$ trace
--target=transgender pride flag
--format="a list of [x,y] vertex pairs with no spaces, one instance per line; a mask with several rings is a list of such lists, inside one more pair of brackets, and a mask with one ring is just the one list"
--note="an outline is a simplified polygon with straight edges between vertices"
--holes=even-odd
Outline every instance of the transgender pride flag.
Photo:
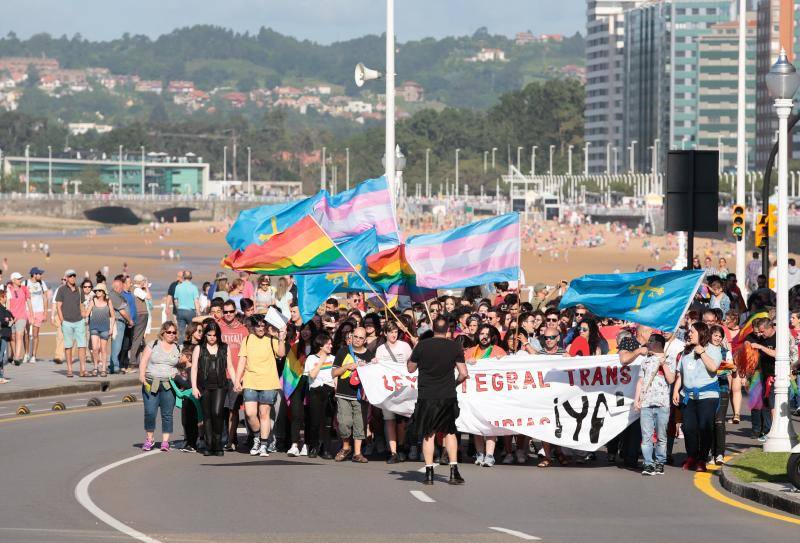
[[405,250],[406,259],[416,273],[417,286],[429,288],[460,288],[501,281],[515,281],[519,278],[520,258],[520,226],[518,213],[511,213],[481,221],[440,233],[413,236],[406,239]]
[[366,180],[350,190],[331,196],[327,194],[314,205],[314,214],[320,224],[330,237],[337,241],[349,239],[374,227],[376,231],[378,244],[381,249],[397,246],[399,242],[398,229],[391,197],[386,178],[382,177],[375,179]]

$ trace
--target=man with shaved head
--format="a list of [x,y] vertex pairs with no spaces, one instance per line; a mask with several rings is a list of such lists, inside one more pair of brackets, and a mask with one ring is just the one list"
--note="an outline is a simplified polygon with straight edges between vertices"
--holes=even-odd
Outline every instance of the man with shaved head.
[[[338,378],[336,389],[338,432],[343,442],[343,448],[336,454],[335,461],[340,462],[345,460],[353,454],[352,461],[358,463],[367,463],[368,461],[361,453],[362,442],[366,437],[366,422],[369,405],[364,399],[364,395],[357,372],[358,367],[370,362],[374,356],[374,352],[366,348],[366,330],[362,327],[357,327],[347,339],[346,343],[337,353],[331,370],[333,378]],[[350,441],[351,436],[353,441],[352,449]]]

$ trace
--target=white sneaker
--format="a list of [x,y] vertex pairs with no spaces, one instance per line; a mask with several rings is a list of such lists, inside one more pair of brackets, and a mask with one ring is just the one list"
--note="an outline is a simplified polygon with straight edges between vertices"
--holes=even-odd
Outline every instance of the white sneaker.
[[250,456],[255,456],[259,454],[261,446],[260,438],[258,437],[254,437],[253,445],[250,451]]
[[485,455],[481,453],[476,453],[474,464],[477,465],[482,465],[485,459]]
[[520,449],[517,449],[516,454],[516,463],[519,464],[525,464],[527,460],[527,456],[524,450]]
[[290,457],[296,457],[300,455],[300,451],[296,444],[293,444],[286,454]]
[[717,455],[714,460],[716,465],[720,466],[724,464],[724,456],[722,455]]
[[308,445],[304,444],[301,449],[299,455],[302,456],[308,456],[308,451],[307,446]]
[[514,457],[511,453],[507,453],[504,457],[502,463],[507,465],[509,464],[513,464],[514,462]]
[[267,445],[262,443],[259,448],[258,453],[259,457],[268,457],[270,456],[266,446]]
[[35,356],[31,356],[28,360],[28,362],[32,364],[36,364],[37,361],[36,360]]
[[27,354],[26,353],[23,357],[23,363],[27,363],[30,362],[30,356]]

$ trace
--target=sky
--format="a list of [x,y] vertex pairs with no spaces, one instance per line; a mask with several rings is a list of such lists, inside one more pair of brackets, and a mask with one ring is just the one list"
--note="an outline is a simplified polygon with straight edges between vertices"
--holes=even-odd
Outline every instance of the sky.
[[[13,30],[21,39],[40,32],[47,32],[55,36],[80,34],[90,40],[106,40],[118,37],[126,32],[154,37],[171,31],[176,28],[198,24],[213,24],[240,31],[254,31],[264,25],[284,34],[325,44],[371,34],[381,34],[385,29],[385,2],[380,0],[70,0],[0,0],[2,11],[0,18],[0,36]],[[471,34],[479,27],[486,26],[490,33],[512,36],[519,31],[530,30],[535,33],[557,33],[570,35],[577,31],[584,33],[586,0],[395,0],[395,23],[397,40],[402,42],[421,38]]]

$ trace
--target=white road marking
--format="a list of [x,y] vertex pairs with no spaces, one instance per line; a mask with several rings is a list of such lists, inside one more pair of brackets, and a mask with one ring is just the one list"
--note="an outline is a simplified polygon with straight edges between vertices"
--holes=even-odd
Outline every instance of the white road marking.
[[489,529],[510,535],[524,540],[533,541],[537,541],[541,540],[541,538],[522,532],[501,527],[489,527]]
[[75,489],[75,496],[78,502],[93,515],[112,528],[132,538],[145,543],[163,543],[158,540],[153,538],[130,527],[113,517],[98,507],[91,498],[88,491],[89,487],[94,480],[101,475],[119,466],[154,455],[161,454],[159,450],[150,452],[138,454],[110,464],[100,468],[92,472],[81,479]]
[[422,491],[416,490],[411,490],[410,493],[415,498],[424,503],[435,503],[435,500]]
[[4,416],[8,415],[15,414],[15,412],[2,412],[4,413],[0,413],[0,416]]

